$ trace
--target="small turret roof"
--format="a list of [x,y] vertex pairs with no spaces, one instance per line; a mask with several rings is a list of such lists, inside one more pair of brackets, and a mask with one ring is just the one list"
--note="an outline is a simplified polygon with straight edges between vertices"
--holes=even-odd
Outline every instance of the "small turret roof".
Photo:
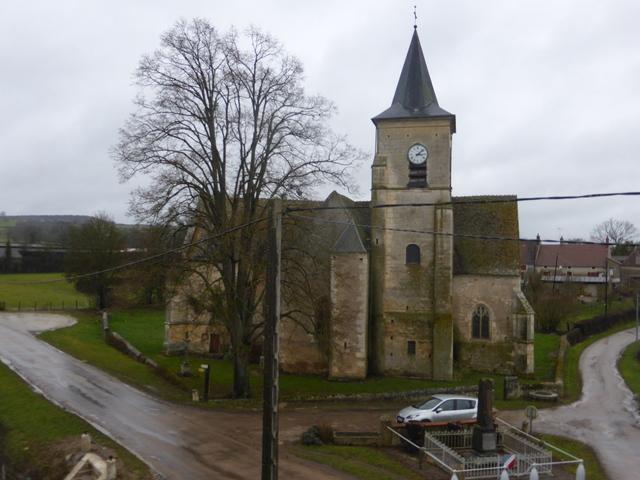
[[374,123],[380,120],[389,119],[412,118],[449,118],[452,124],[452,131],[455,131],[455,116],[439,106],[424,57],[416,28],[413,35],[396,89],[391,107],[372,119]]
[[367,253],[363,243],[357,228],[353,223],[352,223],[345,228],[332,249],[334,253]]

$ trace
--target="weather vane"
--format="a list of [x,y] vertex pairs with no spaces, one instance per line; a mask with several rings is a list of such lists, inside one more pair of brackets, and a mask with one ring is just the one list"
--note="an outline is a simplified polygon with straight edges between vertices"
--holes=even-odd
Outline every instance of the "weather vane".
[[414,13],[413,11],[414,17],[414,29],[417,29],[417,13],[416,11],[417,7],[418,6],[414,5]]

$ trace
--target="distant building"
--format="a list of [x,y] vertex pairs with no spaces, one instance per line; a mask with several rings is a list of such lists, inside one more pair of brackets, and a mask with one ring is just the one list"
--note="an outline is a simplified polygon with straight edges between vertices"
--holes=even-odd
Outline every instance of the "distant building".
[[[323,202],[311,202],[307,205],[330,206],[335,209],[305,214],[328,222],[318,222],[309,238],[328,247],[317,263],[326,274],[311,275],[319,279],[318,296],[325,299],[326,308],[318,305],[318,316],[328,315],[326,337],[313,336],[313,325],[303,318],[283,318],[281,324],[281,369],[299,373],[324,373],[333,378],[362,378],[371,372],[387,375],[407,375],[438,379],[452,379],[455,355],[459,365],[481,371],[508,373],[533,373],[533,341],[534,313],[520,289],[518,242],[493,240],[495,236],[518,238],[519,232],[516,197],[451,197],[451,146],[456,127],[455,116],[439,106],[416,31],[414,32],[391,107],[372,119],[376,129],[376,147],[372,167],[372,197],[370,202],[356,202],[334,192]],[[165,345],[171,351],[187,344],[192,351],[220,353],[228,337],[222,324],[190,309],[186,291],[199,290],[197,280],[180,287],[168,307]],[[282,310],[297,310],[293,304]],[[385,208],[396,203],[404,206]]]
[[611,257],[609,247],[605,245],[579,244],[562,243],[558,244],[543,244],[538,241],[524,242],[521,246],[521,272],[524,276],[525,272],[535,271],[541,275],[541,280],[545,282],[582,284],[585,288],[585,293],[592,296],[597,296],[597,286],[606,284],[615,285],[620,283],[620,263]]
[[621,281],[624,285],[631,286],[640,286],[640,248],[636,247],[628,256],[620,259],[620,269]]

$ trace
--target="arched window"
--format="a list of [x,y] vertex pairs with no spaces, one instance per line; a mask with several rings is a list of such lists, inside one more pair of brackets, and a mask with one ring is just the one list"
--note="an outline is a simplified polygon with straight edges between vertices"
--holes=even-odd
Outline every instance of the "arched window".
[[411,244],[406,247],[406,265],[411,265],[409,264],[419,265],[421,261],[420,254],[420,249],[416,244]]
[[472,320],[472,337],[475,338],[485,339],[489,339],[489,327],[490,317],[488,308],[484,305],[480,304],[476,308],[473,313]]

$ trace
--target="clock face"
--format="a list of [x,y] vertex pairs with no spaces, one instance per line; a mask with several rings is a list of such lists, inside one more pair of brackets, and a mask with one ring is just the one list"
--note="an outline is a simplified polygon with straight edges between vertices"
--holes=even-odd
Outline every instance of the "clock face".
[[408,151],[407,155],[410,162],[415,165],[421,165],[425,163],[428,156],[428,152],[427,147],[418,143],[411,146]]

